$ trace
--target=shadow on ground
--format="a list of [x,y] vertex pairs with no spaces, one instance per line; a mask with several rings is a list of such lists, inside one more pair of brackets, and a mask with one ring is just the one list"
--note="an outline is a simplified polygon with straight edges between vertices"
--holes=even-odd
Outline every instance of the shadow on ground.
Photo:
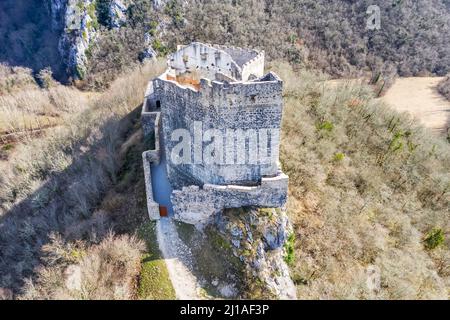
[[[104,141],[111,138],[107,131],[116,128],[123,141],[115,141],[116,149],[111,154],[118,154],[118,150],[125,140],[140,130],[139,114],[140,107],[124,118],[109,121],[99,128],[101,138],[93,144],[89,150],[82,152],[78,150],[71,165],[61,172],[50,174],[45,183],[27,197],[15,205],[0,218],[0,288],[7,288],[17,295],[23,292],[26,277],[34,279],[38,267],[42,265],[45,254],[42,249],[49,242],[52,233],[61,234],[64,240],[87,240],[98,244],[112,228],[115,233],[134,233],[146,218],[145,190],[143,181],[141,152],[145,147],[141,141],[128,149],[121,159],[105,159],[105,146],[111,145],[111,141]],[[104,211],[102,215],[93,214],[100,208]],[[114,167],[107,163],[112,161],[118,161]]]

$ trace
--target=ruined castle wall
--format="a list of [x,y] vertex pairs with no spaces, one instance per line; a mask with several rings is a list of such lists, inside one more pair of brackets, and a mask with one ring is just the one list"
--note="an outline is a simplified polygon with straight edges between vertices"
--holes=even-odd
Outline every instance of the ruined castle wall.
[[203,77],[211,79],[215,79],[215,74],[219,72],[224,74],[227,76],[239,79],[241,78],[241,69],[233,60],[231,56],[224,51],[201,43],[193,43],[192,45],[182,48],[173,54],[172,55],[169,61],[169,65],[176,70],[177,74],[184,73],[187,71],[198,73]]
[[145,182],[147,202],[147,207],[149,218],[152,220],[159,220],[160,218],[159,208],[159,204],[154,201],[151,174],[151,164],[154,159],[154,152],[147,151],[142,154],[143,159],[143,163]]
[[144,134],[144,137],[151,139],[153,139],[154,143],[154,148],[148,151],[148,155],[152,157],[150,161],[156,163],[154,164],[159,164],[160,160],[160,153],[161,123],[160,112],[143,112],[141,116],[141,121]]
[[250,79],[251,75],[258,78],[263,76],[264,74],[264,53],[260,53],[255,57],[247,62],[242,66],[242,79]]
[[148,112],[149,101],[153,95],[150,96],[146,95],[141,116],[141,122],[145,138],[150,136],[154,138],[154,148],[145,152],[142,155],[145,181],[148,215],[151,220],[156,220],[160,219],[159,204],[154,201],[151,174],[151,164],[159,164],[161,156],[160,137],[161,122],[160,119],[160,112]]
[[240,80],[244,81],[248,81],[252,76],[256,78],[262,77],[264,74],[264,67],[265,57],[264,52],[259,52],[255,50],[248,50],[241,48],[229,46],[214,45],[215,48],[222,50],[231,56],[231,57],[241,69],[241,75]]
[[156,104],[155,95],[153,89],[153,83],[150,82],[147,88],[142,109],[141,116],[141,121],[144,137],[148,138],[152,138],[154,141],[154,149],[147,152],[148,156],[151,156],[151,161],[158,165],[160,161],[160,155],[161,115],[160,110],[156,108]]
[[286,204],[288,183],[288,177],[281,172],[278,176],[271,178],[263,178],[260,185],[251,187],[243,186],[229,185],[225,186],[206,184],[202,188],[197,186],[192,186],[184,187],[180,190],[173,191],[171,198],[175,214],[175,218],[181,221],[192,224],[205,224],[217,213],[221,212],[224,208],[239,208],[245,206],[278,207],[282,207]]
[[[263,81],[224,83],[202,79],[200,91],[180,86],[175,81],[168,81],[158,78],[153,81],[155,99],[161,101],[161,112],[165,150],[168,156],[168,169],[169,179],[175,188],[193,184],[201,185],[201,182],[220,185],[233,184],[254,184],[259,182],[263,176],[277,175],[278,165],[278,143],[282,112],[282,81],[272,74]],[[170,141],[173,130],[181,128],[188,129],[194,138],[194,124],[197,120],[203,123],[203,131],[207,129],[216,129],[225,137],[228,129],[254,130],[272,129],[274,133],[271,162],[263,164],[227,164],[226,159],[222,158],[217,163],[205,165],[199,164],[185,164],[174,166],[169,156],[171,151],[178,141]],[[244,150],[238,150],[237,145],[227,150],[232,152],[235,160],[238,152],[244,152],[249,156],[253,151],[247,143]],[[194,147],[191,151],[191,159],[194,159]],[[224,148],[227,142],[223,140]],[[180,171],[184,174],[175,174]]]

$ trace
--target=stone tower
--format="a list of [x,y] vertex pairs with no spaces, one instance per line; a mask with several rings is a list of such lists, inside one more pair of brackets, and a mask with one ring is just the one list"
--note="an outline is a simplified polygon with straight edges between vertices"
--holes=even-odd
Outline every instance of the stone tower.
[[[142,118],[145,136],[155,136],[155,150],[148,152],[143,161],[158,162],[163,152],[166,159],[167,176],[174,190],[171,196],[175,218],[192,223],[203,223],[222,209],[246,206],[281,207],[286,203],[288,178],[281,170],[278,162],[282,108],[282,80],[272,72],[264,75],[264,52],[194,42],[187,46],[179,46],[178,51],[169,57],[167,70],[149,84],[143,109]],[[150,214],[157,219],[157,213]]]

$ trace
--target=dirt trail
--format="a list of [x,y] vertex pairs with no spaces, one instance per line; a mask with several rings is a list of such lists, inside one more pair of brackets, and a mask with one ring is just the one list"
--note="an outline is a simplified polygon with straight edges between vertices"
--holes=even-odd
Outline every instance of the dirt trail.
[[176,293],[177,299],[184,300],[198,300],[202,298],[199,293],[200,287],[196,278],[192,273],[193,257],[189,247],[179,238],[177,229],[172,218],[163,218],[157,222],[157,237],[160,249],[165,260],[171,281]]
[[417,118],[427,127],[438,133],[444,133],[449,126],[450,114],[450,102],[437,92],[436,85],[444,78],[436,77],[411,77],[407,78],[398,78],[392,87],[388,90],[386,95],[381,99],[398,111],[402,112],[407,111]]

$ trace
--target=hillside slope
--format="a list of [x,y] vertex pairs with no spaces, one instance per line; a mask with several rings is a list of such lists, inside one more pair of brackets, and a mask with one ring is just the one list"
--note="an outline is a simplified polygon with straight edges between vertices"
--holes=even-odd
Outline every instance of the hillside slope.
[[[260,47],[266,50],[270,58],[284,58],[297,63],[305,63],[334,75],[343,75],[367,67],[381,72],[393,70],[404,76],[430,72],[445,75],[450,65],[450,46],[446,37],[450,29],[450,10],[446,1],[408,0],[359,1],[329,0],[315,0],[285,1],[281,0],[261,1],[244,0],[240,1],[228,1],[214,0],[206,2],[193,0],[193,4],[173,7],[179,18],[173,22],[172,27],[176,41],[169,42],[171,47],[178,43],[188,42],[194,39],[241,46]],[[369,18],[368,9],[374,3],[380,8],[380,28],[372,30],[365,27]],[[169,3],[182,3],[176,0]],[[173,40],[169,37],[163,40]]]
[[[290,237],[290,259],[291,274],[297,286],[298,298],[362,298],[419,299],[448,298],[450,268],[449,240],[450,224],[450,148],[447,142],[428,133],[411,118],[400,114],[376,102],[370,89],[358,84],[339,86],[331,90],[324,85],[323,78],[305,71],[294,72],[287,62],[276,61],[272,67],[285,81],[284,103],[285,107],[281,153],[282,169],[290,175],[288,213],[294,226],[295,236]],[[17,146],[6,162],[0,162],[3,174],[0,178],[0,296],[7,292],[21,298],[127,299],[134,298],[173,298],[174,294],[165,269],[154,250],[155,243],[150,226],[141,227],[146,218],[141,153],[146,148],[139,130],[137,110],[148,79],[160,71],[158,65],[151,68],[145,66],[114,83],[113,87],[80,114],[71,116],[60,128],[50,130],[46,137]],[[146,235],[147,253],[142,241],[134,233]],[[98,290],[85,291],[93,284]],[[95,274],[105,274],[98,279]]]
[[290,265],[300,298],[331,299],[347,298],[364,299],[382,298],[389,299],[447,299],[450,286],[450,256],[448,235],[450,231],[450,147],[444,139],[434,137],[409,117],[400,114],[374,100],[370,89],[360,85],[344,85],[331,90],[310,73],[294,73],[288,65],[278,62],[274,68],[285,81],[285,108],[281,155],[283,169],[290,177],[290,194],[288,211],[296,232],[295,261]]
[[[405,76],[435,74],[443,76],[450,70],[450,47],[447,36],[450,32],[450,9],[446,0],[389,0],[377,1],[380,11],[380,29],[369,30],[366,26],[370,16],[367,11],[374,1],[314,0],[289,1],[279,0],[254,1],[250,0],[210,0],[168,0],[160,1],[138,0],[70,0],[22,1],[5,0],[0,6],[0,42],[10,44],[0,51],[0,61],[31,66],[37,71],[49,65],[59,77],[62,69],[68,72],[66,76],[85,79],[89,87],[103,87],[113,79],[115,70],[123,70],[137,61],[153,55],[154,51],[163,54],[175,49],[177,44],[199,41],[264,49],[270,59],[282,58],[294,63],[324,71],[335,76],[372,72],[374,77],[390,78],[395,72]],[[64,61],[63,65],[58,65],[58,61]]]
[[[51,128],[40,139],[28,139],[11,149],[6,160],[0,158],[0,270],[0,298],[65,299],[103,299],[162,298],[173,297],[171,285],[167,278],[167,271],[155,251],[151,228],[147,227],[145,232],[139,232],[146,222],[145,189],[142,165],[142,152],[148,148],[140,133],[139,110],[148,80],[163,70],[159,64],[142,66],[119,78],[108,91],[89,102],[88,106],[63,118],[58,127]],[[74,89],[71,96],[74,104],[79,103],[83,97]],[[40,101],[30,101],[31,110],[39,105]],[[143,281],[139,283],[141,268]],[[147,278],[156,275],[158,280]],[[48,95],[44,89],[39,94]]]

